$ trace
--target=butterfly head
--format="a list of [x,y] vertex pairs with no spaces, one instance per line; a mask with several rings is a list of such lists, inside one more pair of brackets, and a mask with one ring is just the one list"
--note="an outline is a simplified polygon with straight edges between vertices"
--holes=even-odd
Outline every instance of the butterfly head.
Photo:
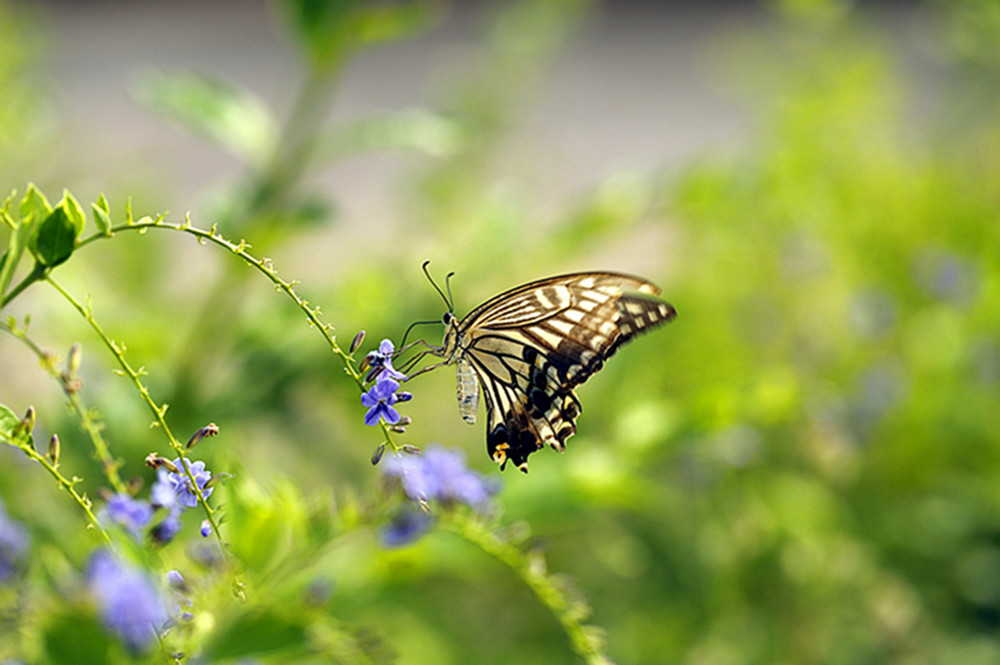
[[458,318],[450,311],[444,314],[442,318],[442,322],[445,327],[445,333],[441,348],[443,358],[452,359],[456,351],[459,337],[458,332]]

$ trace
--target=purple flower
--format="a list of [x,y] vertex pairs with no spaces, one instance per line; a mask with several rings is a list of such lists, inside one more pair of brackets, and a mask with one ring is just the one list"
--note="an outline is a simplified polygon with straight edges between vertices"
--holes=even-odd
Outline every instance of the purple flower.
[[202,521],[200,528],[200,533],[203,537],[207,537],[211,535],[212,531],[211,523],[207,519]]
[[403,381],[407,378],[405,374],[394,369],[392,365],[392,357],[395,351],[393,343],[389,339],[385,339],[380,343],[378,351],[372,351],[366,357],[366,362],[371,368],[366,377],[366,381],[370,381],[374,379],[390,378],[398,381]]
[[384,418],[385,422],[391,425],[398,423],[401,417],[399,413],[392,405],[396,403],[398,399],[395,392],[399,387],[399,383],[391,378],[380,378],[370,390],[361,396],[362,405],[369,408],[364,419],[365,425],[374,426],[378,424],[380,418]]
[[180,530],[182,525],[179,515],[181,508],[175,508],[170,511],[166,517],[151,530],[151,535],[153,540],[161,544],[165,544],[171,542]]
[[30,544],[28,536],[22,525],[9,517],[2,502],[0,502],[0,582],[5,581],[11,577],[24,557]]
[[[170,508],[176,504],[189,508],[196,507],[199,502],[187,474],[170,472],[164,465],[157,469],[157,479],[150,491],[151,500],[155,505]],[[203,495],[207,500],[215,488],[205,486],[213,475],[205,467],[205,463],[201,461],[190,462],[178,458],[173,461],[174,466],[180,469],[183,464],[187,464],[193,475]]]
[[432,446],[420,455],[408,455],[393,457],[386,466],[386,474],[400,479],[405,494],[413,500],[428,501],[436,500],[446,504],[463,503],[477,510],[486,509],[489,500],[499,489],[496,483],[488,481],[480,474],[466,467],[464,454],[459,451],[451,451],[439,446]]
[[140,532],[152,520],[153,508],[148,502],[136,499],[125,493],[117,493],[110,498],[100,513],[99,518],[101,522],[117,524],[123,527],[137,539],[140,537]]
[[420,510],[408,509],[396,515],[392,522],[380,530],[380,539],[384,547],[391,548],[402,547],[414,542],[431,528],[431,519],[429,515]]
[[132,652],[141,652],[154,641],[159,630],[169,618],[166,601],[145,572],[116,560],[109,552],[100,549],[91,559],[87,574],[88,585],[97,602],[102,619],[107,628],[121,639]]
[[168,570],[165,575],[165,579],[170,586],[179,588],[183,586],[184,582],[183,576],[176,569]]

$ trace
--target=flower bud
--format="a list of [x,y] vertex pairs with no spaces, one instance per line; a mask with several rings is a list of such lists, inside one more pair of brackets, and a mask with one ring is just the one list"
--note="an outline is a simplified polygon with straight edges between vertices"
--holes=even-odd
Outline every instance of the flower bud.
[[396,393],[397,401],[400,402],[405,402],[411,400],[413,397],[412,393],[405,391],[400,391]]
[[351,343],[349,349],[349,354],[353,354],[360,346],[362,344],[366,334],[363,329],[356,334]]
[[166,467],[171,473],[181,473],[180,469],[169,460],[159,457],[157,453],[151,452],[145,459],[145,464],[152,468]]
[[383,442],[375,449],[371,457],[371,462],[373,466],[378,465],[383,456],[387,443]]
[[126,486],[127,493],[131,496],[137,496],[144,484],[143,478],[136,476],[129,480]]
[[33,406],[29,406],[24,416],[13,429],[10,437],[15,441],[26,434],[29,438],[33,430],[35,422],[35,410]]
[[408,444],[404,444],[401,448],[402,452],[413,455],[417,455],[421,454],[421,450],[419,447]]
[[61,449],[60,441],[57,435],[53,434],[50,439],[48,449],[47,457],[54,467],[58,465]]
[[82,358],[82,347],[80,343],[74,343],[71,348],[67,360],[67,372],[69,377],[75,377],[79,370]]
[[195,432],[189,440],[186,446],[186,449],[190,449],[207,436],[209,437],[214,436],[219,433],[219,428],[215,423],[211,423],[206,426],[201,428]]

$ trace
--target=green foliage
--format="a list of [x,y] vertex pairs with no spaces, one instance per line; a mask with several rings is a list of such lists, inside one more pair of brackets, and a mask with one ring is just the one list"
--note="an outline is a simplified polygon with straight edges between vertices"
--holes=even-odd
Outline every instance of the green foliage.
[[[940,116],[912,117],[913,90],[889,54],[888,38],[847,2],[774,2],[774,25],[719,37],[711,52],[729,87],[754,110],[750,140],[697,158],[670,174],[621,172],[541,214],[531,177],[506,165],[509,131],[544,86],[546,67],[587,12],[589,2],[529,0],[498,9],[462,80],[454,80],[434,108],[390,110],[331,126],[325,120],[345,63],[359,50],[427,31],[439,15],[438,3],[291,0],[282,7],[307,70],[287,123],[237,83],[188,74],[150,77],[138,92],[148,106],[244,160],[248,175],[226,191],[211,222],[133,216],[131,201],[116,220],[103,193],[91,206],[95,231],[87,233],[82,206],[67,192],[54,207],[33,184],[0,208],[5,250],[0,265],[2,306],[39,314],[32,329],[10,317],[0,328],[2,359],[23,355],[43,382],[4,375],[0,396],[25,414],[0,404],[3,498],[11,517],[29,526],[34,544],[27,566],[1,592],[0,657],[37,662],[508,662],[737,663],[879,663],[994,662],[1000,654],[997,519],[1000,502],[1000,448],[994,426],[1000,390],[1000,179],[995,13],[987,1],[935,6],[944,70],[962,73],[941,89]],[[416,284],[422,259],[459,275],[452,283],[460,313],[501,289],[544,274],[600,265],[616,249],[660,285],[680,313],[676,323],[628,345],[579,392],[585,411],[564,456],[539,451],[526,478],[508,473],[495,515],[431,506],[436,525],[420,542],[394,551],[379,545],[379,534],[407,504],[370,464],[372,450],[383,444],[386,464],[402,444],[441,440],[468,450],[473,464],[486,469],[481,426],[465,428],[455,415],[453,375],[438,371],[414,383],[406,434],[361,425],[358,361],[345,348],[357,329],[370,331],[357,357],[414,320],[435,319],[443,305],[430,287]],[[98,542],[161,579],[168,569],[182,571],[185,586],[170,591],[193,616],[165,630],[159,647],[133,655],[106,630],[80,572]],[[305,185],[314,170],[375,152],[417,154],[398,190],[399,222],[355,246],[307,254],[333,205]],[[154,546],[99,520],[104,485],[127,492],[155,480],[141,462],[152,451],[207,460],[219,483],[184,518],[178,541]],[[189,451],[171,431],[193,432],[211,419],[223,432]],[[40,341],[68,347],[79,338],[89,352],[65,364]],[[61,455],[34,449],[58,431]],[[301,274],[331,274],[331,281],[293,282]]]

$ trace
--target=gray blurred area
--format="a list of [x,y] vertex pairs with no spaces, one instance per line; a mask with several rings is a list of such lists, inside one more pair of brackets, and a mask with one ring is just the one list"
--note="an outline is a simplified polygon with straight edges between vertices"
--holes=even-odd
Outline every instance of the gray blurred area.
[[[250,88],[283,113],[299,84],[297,63],[273,8],[263,1],[215,2],[44,2],[50,41],[44,67],[58,101],[58,115],[72,141],[82,186],[96,190],[130,172],[159,171],[166,175],[164,198],[180,208],[197,212],[206,187],[238,176],[240,165],[221,150],[172,127],[134,101],[129,88],[148,70],[205,72]],[[598,9],[577,31],[527,108],[514,142],[530,147],[531,161],[551,195],[559,197],[619,169],[646,169],[683,161],[740,137],[747,123],[742,111],[716,87],[719,72],[711,72],[713,43],[732,31],[767,20],[759,8],[729,3],[611,3]],[[431,103],[442,94],[480,43],[497,5],[485,2],[452,4],[444,21],[425,36],[365,51],[350,64],[335,101],[332,121],[354,118],[370,111],[406,108]],[[399,165],[398,158],[368,157],[352,160],[331,170],[326,177],[348,219],[377,219],[388,212],[379,204]]]
[[[73,188],[82,199],[114,184],[125,190],[138,186],[155,189],[175,213],[200,211],[206,191],[239,177],[241,165],[220,149],[171,126],[135,101],[131,91],[140,77],[152,70],[204,72],[246,87],[266,100],[279,113],[285,112],[300,83],[296,58],[273,6],[260,0],[141,2],[64,2],[41,2],[48,39],[43,68],[58,104],[57,119],[71,143],[65,156],[80,181]],[[744,139],[749,123],[743,100],[733,93],[719,50],[740,33],[766,28],[774,16],[758,3],[720,2],[612,2],[597,6],[570,39],[526,108],[514,135],[511,169],[537,183],[540,194],[559,201],[619,170],[645,170],[678,165]],[[421,37],[367,50],[349,64],[335,100],[331,121],[350,119],[369,112],[431,105],[454,83],[481,44],[500,3],[461,2],[448,5],[444,21]],[[375,223],[394,213],[385,196],[404,163],[397,155],[354,158],[328,170],[319,184],[330,190],[346,221]],[[930,85],[924,55],[910,46],[922,20],[915,5],[909,3],[876,3],[862,7],[873,21],[896,36],[902,59],[913,64],[923,86]]]

